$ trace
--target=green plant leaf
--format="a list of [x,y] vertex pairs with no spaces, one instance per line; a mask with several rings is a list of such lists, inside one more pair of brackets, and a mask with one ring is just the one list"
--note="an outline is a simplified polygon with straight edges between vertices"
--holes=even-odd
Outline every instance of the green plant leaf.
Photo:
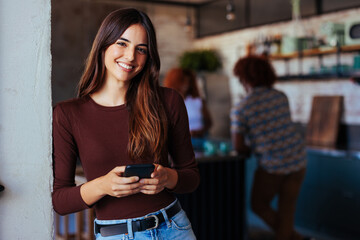
[[214,50],[195,50],[191,51],[187,51],[183,53],[180,57],[179,61],[180,67],[187,69],[190,69],[196,71],[206,71],[211,72],[215,71],[221,67],[221,62],[217,54]]

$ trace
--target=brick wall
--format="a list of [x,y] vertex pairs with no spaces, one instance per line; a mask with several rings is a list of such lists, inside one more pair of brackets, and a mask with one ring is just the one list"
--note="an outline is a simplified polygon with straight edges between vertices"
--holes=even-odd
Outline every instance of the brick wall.
[[186,13],[186,8],[169,6],[148,4],[147,11],[156,29],[157,35],[158,47],[161,60],[161,69],[160,73],[162,78],[170,68],[177,67],[179,62],[178,61],[180,55],[186,50],[192,48],[193,35],[194,35],[193,29],[189,32],[185,31]]

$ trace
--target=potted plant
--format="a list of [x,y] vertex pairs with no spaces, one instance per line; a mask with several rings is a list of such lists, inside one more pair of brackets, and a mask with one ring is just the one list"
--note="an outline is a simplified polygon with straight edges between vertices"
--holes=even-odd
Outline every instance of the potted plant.
[[180,67],[193,70],[197,72],[201,72],[205,71],[209,72],[213,72],[220,68],[221,66],[221,62],[217,54],[214,50],[208,49],[203,49],[199,50],[185,51],[180,57],[179,62],[180,60]]
[[179,60],[179,64],[181,68],[187,69],[191,69],[197,73],[197,80],[199,88],[200,94],[204,99],[207,99],[207,85],[206,81],[205,72],[213,72],[221,68],[221,63],[220,59],[218,55],[214,50],[208,49],[198,49],[196,50],[186,51],[180,56]]

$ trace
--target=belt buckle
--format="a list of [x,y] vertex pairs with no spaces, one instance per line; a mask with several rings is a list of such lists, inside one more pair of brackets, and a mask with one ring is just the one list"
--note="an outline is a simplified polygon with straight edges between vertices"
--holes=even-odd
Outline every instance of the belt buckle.
[[158,227],[159,223],[159,218],[155,215],[149,215],[144,217],[145,219],[149,218],[154,217],[155,221],[155,226],[150,228],[145,229],[148,230],[156,229]]

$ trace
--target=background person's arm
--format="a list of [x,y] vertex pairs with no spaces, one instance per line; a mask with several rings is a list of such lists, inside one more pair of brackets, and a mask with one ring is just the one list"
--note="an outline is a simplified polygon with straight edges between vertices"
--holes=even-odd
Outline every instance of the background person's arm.
[[251,149],[250,147],[246,145],[244,136],[242,134],[236,133],[232,133],[232,142],[234,149],[239,154],[243,154],[247,156],[249,156],[251,153]]

